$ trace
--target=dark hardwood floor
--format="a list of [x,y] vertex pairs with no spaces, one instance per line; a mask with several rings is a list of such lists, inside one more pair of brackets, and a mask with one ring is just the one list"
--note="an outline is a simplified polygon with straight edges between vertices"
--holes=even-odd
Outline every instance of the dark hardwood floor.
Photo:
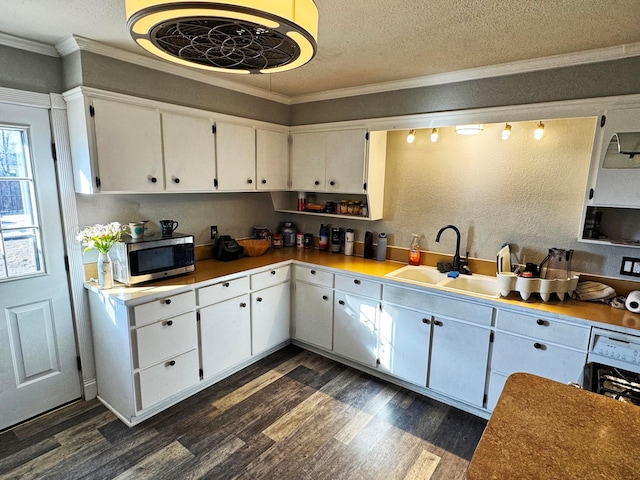
[[96,400],[78,402],[6,431],[0,434],[0,479],[6,479],[239,479],[464,479],[467,465],[486,424],[484,420],[388,383],[294,346],[289,346],[133,428],[128,428]]

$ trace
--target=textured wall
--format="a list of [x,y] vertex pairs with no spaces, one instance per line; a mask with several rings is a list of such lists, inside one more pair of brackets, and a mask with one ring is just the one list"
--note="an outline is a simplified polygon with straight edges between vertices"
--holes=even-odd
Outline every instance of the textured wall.
[[40,93],[62,93],[62,68],[60,58],[48,56],[0,45],[0,86],[10,88]]

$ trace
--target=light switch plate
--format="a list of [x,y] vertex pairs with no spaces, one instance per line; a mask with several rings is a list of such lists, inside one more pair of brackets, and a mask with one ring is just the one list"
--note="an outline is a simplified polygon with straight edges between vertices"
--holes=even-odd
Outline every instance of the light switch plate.
[[628,257],[623,257],[620,272],[621,275],[625,275],[629,276],[640,277],[640,258]]

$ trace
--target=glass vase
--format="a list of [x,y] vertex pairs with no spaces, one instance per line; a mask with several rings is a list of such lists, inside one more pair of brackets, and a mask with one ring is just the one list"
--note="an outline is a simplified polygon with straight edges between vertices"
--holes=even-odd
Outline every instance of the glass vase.
[[99,252],[98,257],[97,263],[98,279],[99,289],[109,289],[113,288],[114,284],[113,279],[113,266],[110,258],[108,252],[106,253]]

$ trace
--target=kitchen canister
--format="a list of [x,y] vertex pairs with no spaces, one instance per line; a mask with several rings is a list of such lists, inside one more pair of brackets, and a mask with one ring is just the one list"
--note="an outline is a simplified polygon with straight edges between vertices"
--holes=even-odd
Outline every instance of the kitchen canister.
[[285,247],[294,247],[296,244],[296,231],[295,227],[292,222],[284,222],[282,227],[280,229],[280,233],[282,233],[283,245]]
[[380,233],[378,236],[378,240],[376,252],[376,260],[381,261],[385,261],[387,252],[387,237],[386,233]]

